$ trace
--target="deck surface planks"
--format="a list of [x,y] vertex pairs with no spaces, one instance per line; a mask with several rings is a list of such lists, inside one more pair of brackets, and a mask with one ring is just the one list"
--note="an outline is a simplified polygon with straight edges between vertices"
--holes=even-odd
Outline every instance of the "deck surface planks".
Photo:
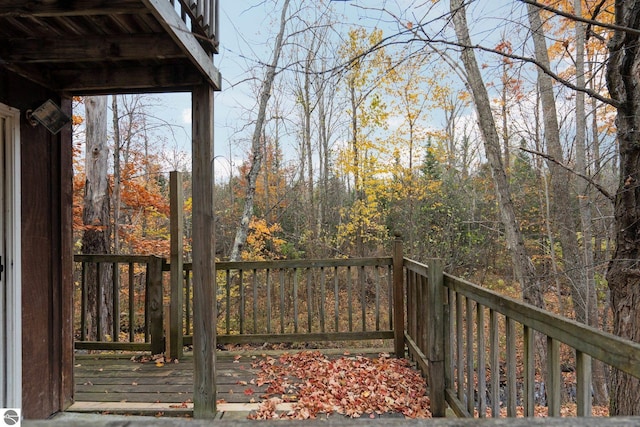
[[[154,361],[138,362],[131,360],[132,355],[76,355],[74,372],[75,392],[75,403],[69,410],[81,412],[127,413],[144,414],[165,413],[188,414],[192,413],[193,375],[194,368],[192,355],[188,353],[177,363],[166,363],[158,364]],[[222,412],[249,411],[256,409],[269,385],[257,386],[255,382],[258,370],[251,365],[266,355],[277,357],[284,351],[230,352],[218,351],[217,356],[216,371],[218,410]],[[358,354],[376,358],[380,352],[388,352],[390,349],[370,349],[365,351],[361,350],[351,350],[350,354]],[[344,350],[322,351],[338,357],[343,354]]]

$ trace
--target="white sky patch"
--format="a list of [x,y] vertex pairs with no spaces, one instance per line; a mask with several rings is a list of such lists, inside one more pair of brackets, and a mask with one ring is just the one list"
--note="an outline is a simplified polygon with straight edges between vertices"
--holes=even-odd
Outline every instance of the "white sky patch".
[[183,109],[181,114],[183,123],[187,124],[191,124],[192,122],[192,109],[190,108],[186,108],[188,109]]

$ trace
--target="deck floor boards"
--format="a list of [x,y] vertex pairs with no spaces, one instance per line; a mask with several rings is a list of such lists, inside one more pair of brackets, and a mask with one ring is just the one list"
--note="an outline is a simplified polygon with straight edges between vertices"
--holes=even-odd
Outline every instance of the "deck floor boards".
[[[83,412],[96,412],[150,414],[161,412],[173,412],[177,414],[188,414],[192,412],[193,379],[194,368],[192,355],[188,353],[177,363],[167,363],[157,364],[153,361],[141,362],[132,360],[132,356],[120,355],[76,355],[74,372],[75,392],[75,402],[69,410]],[[254,383],[259,369],[251,367],[253,363],[264,355],[278,356],[282,351],[267,351],[263,352],[218,352],[216,361],[217,397],[221,411],[248,411],[256,409],[268,385],[258,386]],[[367,351],[351,351],[351,354],[361,354],[366,356],[375,357],[386,349],[371,349]],[[337,356],[342,354],[345,350],[336,350],[332,352]]]

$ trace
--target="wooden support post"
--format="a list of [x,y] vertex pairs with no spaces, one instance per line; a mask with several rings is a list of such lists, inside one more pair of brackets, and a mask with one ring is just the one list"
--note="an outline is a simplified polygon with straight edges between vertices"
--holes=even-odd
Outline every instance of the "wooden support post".
[[168,357],[173,358],[181,358],[183,355],[183,306],[184,284],[183,261],[183,196],[182,173],[173,170],[170,174],[170,248],[171,252],[170,259],[170,272],[171,282],[170,296],[169,333],[167,337],[169,345],[167,345]]
[[151,350],[151,354],[162,354],[164,351],[163,316],[163,301],[162,278],[162,267],[163,259],[155,256],[150,256],[148,270],[149,278],[147,291],[148,293],[150,330]]
[[443,268],[441,260],[435,259],[428,262],[428,288],[429,320],[428,347],[429,373],[428,377],[431,405],[431,411],[434,417],[446,417],[444,361],[444,301]]
[[205,419],[214,419],[216,412],[215,354],[216,346],[216,292],[214,248],[213,217],[213,88],[207,85],[194,87],[192,94],[192,125],[193,217],[192,229],[193,241],[193,313],[194,403],[194,418]]
[[400,236],[396,235],[394,242],[393,259],[393,317],[394,339],[394,349],[396,357],[401,358],[405,357],[404,329],[405,331],[404,283],[403,254],[403,243]]

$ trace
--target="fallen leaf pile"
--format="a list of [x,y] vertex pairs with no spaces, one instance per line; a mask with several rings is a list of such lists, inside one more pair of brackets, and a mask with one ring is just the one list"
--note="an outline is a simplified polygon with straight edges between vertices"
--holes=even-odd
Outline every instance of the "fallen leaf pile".
[[[425,382],[420,373],[410,367],[408,360],[392,358],[386,353],[374,359],[359,356],[351,357],[345,356],[331,360],[318,351],[293,354],[285,354],[276,359],[269,357],[254,363],[254,367],[260,369],[256,382],[258,386],[268,384],[266,395],[258,410],[250,415],[249,419],[270,419],[279,418],[302,419],[315,418],[320,414],[338,413],[355,419],[365,414],[401,413],[410,418],[427,418],[431,416]],[[277,404],[283,401],[283,396],[286,401],[293,402],[293,410],[279,415],[276,411]]]

